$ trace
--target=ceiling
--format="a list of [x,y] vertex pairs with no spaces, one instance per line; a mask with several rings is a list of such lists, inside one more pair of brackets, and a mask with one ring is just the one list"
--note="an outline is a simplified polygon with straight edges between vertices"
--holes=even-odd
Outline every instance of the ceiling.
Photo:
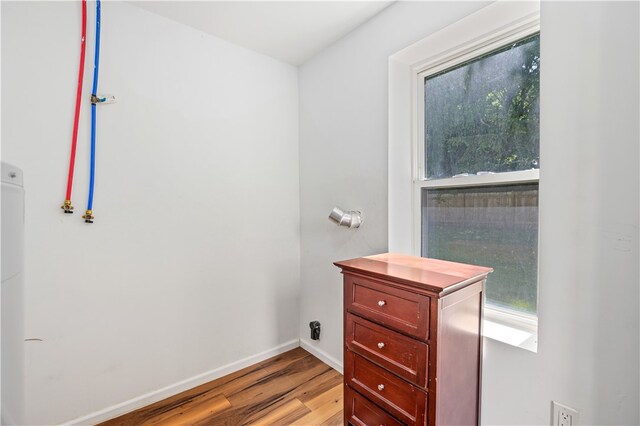
[[342,37],[390,5],[394,1],[131,1],[130,3],[154,13],[290,64],[299,65],[326,47]]

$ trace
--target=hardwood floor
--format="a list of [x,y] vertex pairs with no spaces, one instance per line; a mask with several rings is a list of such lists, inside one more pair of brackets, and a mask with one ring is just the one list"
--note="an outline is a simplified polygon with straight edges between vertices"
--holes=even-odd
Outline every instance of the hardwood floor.
[[186,425],[265,425],[284,426],[288,425],[307,426],[315,425],[338,426],[343,424],[343,400],[342,375],[301,348],[297,348],[285,353],[208,383],[103,423],[104,426],[141,425],[147,426]]

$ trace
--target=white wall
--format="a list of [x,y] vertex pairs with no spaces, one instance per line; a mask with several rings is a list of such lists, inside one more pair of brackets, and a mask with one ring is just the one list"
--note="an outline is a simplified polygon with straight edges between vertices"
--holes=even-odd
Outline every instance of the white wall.
[[[301,334],[304,344],[322,358],[336,364],[342,364],[342,292],[341,275],[331,262],[387,251],[387,64],[389,55],[482,7],[484,3],[472,2],[403,2],[394,4],[344,38],[300,67],[300,166],[301,208],[301,275],[302,279]],[[363,212],[364,224],[356,230],[338,227],[327,219],[332,208],[337,205],[349,209],[358,209]],[[308,321],[319,320],[323,327],[320,342],[310,341]]]
[[297,69],[123,3],[104,1],[102,9],[102,43],[99,92],[117,95],[118,103],[98,107],[97,170],[93,225],[81,221],[87,197],[90,93],[93,64],[94,3],[89,4],[89,30],[81,123],[73,201],[77,213],[65,216],[59,207],[64,199],[73,114],[79,45],[80,8],[78,2],[2,3],[2,158],[24,169],[26,194],[26,337],[44,340],[25,344],[27,359],[26,396],[28,424],[51,424],[76,418],[266,351],[298,343],[299,257],[298,108]]
[[[580,424],[638,424],[639,377],[638,300],[638,219],[639,213],[638,150],[638,3],[541,3],[542,77],[540,240],[539,341],[537,354],[486,339],[483,372],[482,424],[549,424],[552,398],[580,410]],[[388,56],[482,6],[478,3],[397,3],[304,65],[300,72],[300,142],[302,296],[301,323],[315,318],[323,322],[323,341],[310,347],[328,358],[341,359],[342,344],[340,275],[330,262],[387,250],[387,76]],[[333,227],[324,217],[333,204],[362,208],[367,218],[362,228],[354,232]]]

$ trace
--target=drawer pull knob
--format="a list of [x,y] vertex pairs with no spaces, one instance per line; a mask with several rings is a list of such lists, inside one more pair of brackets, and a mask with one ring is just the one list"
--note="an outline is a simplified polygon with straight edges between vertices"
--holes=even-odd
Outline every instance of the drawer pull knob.
[[385,347],[385,343],[381,342],[380,341],[377,345],[379,349],[381,349]]
[[378,306],[382,307],[382,306],[386,305],[386,301],[385,300],[382,300],[378,301]]
[[385,387],[383,384],[379,384],[377,387],[379,391],[383,391]]

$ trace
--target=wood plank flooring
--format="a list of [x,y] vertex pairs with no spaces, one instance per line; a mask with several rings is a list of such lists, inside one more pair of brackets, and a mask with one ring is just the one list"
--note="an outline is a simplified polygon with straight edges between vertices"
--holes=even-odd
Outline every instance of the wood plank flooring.
[[342,376],[337,372],[301,348],[297,348],[221,378],[103,423],[100,426],[127,426],[222,425],[227,426],[244,425],[285,426],[289,425],[304,426],[318,425],[329,426],[343,426],[343,399]]

